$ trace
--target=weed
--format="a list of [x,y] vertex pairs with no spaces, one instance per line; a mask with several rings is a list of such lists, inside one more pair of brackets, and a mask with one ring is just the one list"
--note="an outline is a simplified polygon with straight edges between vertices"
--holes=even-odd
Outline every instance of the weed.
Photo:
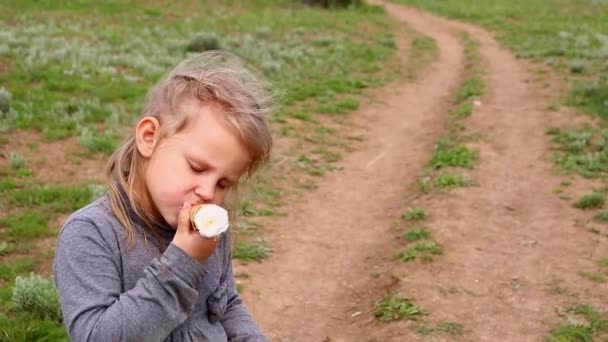
[[454,99],[454,103],[458,104],[470,98],[483,96],[483,90],[484,86],[482,80],[477,78],[472,78],[464,81],[463,85],[459,89]]
[[413,208],[409,208],[406,212],[402,214],[402,218],[406,220],[410,220],[421,221],[425,219],[427,215],[424,209],[419,207],[415,207]]
[[608,211],[601,211],[597,213],[596,213],[593,218],[594,220],[602,222],[608,222]]
[[430,163],[430,167],[434,169],[439,169],[446,166],[451,166],[472,168],[473,162],[477,158],[477,154],[469,149],[465,146],[454,146],[449,140],[444,139],[439,141],[436,150],[431,159]]
[[15,252],[16,247],[14,243],[9,243],[5,241],[1,241],[3,242],[0,242],[0,256],[12,253],[14,250]]
[[29,211],[24,213],[6,217],[7,218],[0,219],[0,226],[4,225],[9,227],[8,236],[15,238],[33,238],[42,237],[48,235],[49,231],[47,223],[47,217],[39,212]]
[[61,323],[61,310],[59,300],[59,295],[51,279],[44,278],[39,275],[31,273],[28,277],[18,276],[16,278],[12,294],[12,298],[16,310],[27,312],[36,317],[47,318]]
[[598,261],[598,262],[601,266],[608,267],[608,258],[603,258]]
[[578,274],[582,277],[597,283],[602,283],[606,282],[607,277],[604,274],[596,272],[579,271]]
[[608,333],[608,320],[605,319],[602,314],[592,307],[584,304],[574,304],[565,311],[567,322],[553,329],[547,338],[547,342],[583,341],[594,341],[594,337],[600,334],[604,334]]
[[592,192],[591,194],[585,195],[573,204],[574,207],[581,209],[593,209],[602,208],[605,202],[605,198],[603,194],[598,192]]
[[4,191],[13,189],[17,187],[17,185],[15,181],[13,179],[9,178],[3,178],[1,179],[0,180],[0,193],[4,192]]
[[44,207],[53,211],[64,212],[69,212],[80,208],[89,203],[93,195],[93,189],[89,186],[72,186],[50,185],[34,185],[15,190],[11,194],[9,203],[17,206],[32,207]]
[[451,174],[445,173],[447,174],[442,174],[435,178],[434,185],[439,188],[446,188],[463,187],[470,186],[476,184],[475,181],[465,176],[455,174]]
[[17,170],[25,168],[26,164],[26,159],[20,153],[16,152],[11,152],[9,155],[9,164],[12,170]]
[[412,230],[405,233],[404,238],[405,240],[409,241],[413,241],[422,240],[430,238],[430,233],[427,229],[422,228],[417,230]]
[[437,326],[437,330],[443,332],[447,333],[453,336],[457,336],[462,335],[463,330],[463,326],[461,323],[453,322],[440,322]]
[[464,118],[470,116],[472,112],[473,108],[473,104],[470,102],[467,102],[463,103],[457,107],[454,113],[457,119],[458,118]]
[[413,303],[411,299],[407,298],[400,293],[395,293],[384,299],[377,301],[374,305],[375,309],[374,316],[382,323],[398,320],[415,320],[420,316],[429,314]]
[[241,241],[237,241],[236,246],[234,252],[234,258],[237,259],[247,261],[259,261],[270,256],[272,253],[272,249],[268,243],[264,240],[260,239],[252,243]]
[[432,255],[442,254],[442,250],[440,246],[433,242],[426,243],[420,242],[411,247],[409,247],[404,250],[396,255],[396,258],[400,260],[405,263],[412,261],[420,257],[424,260],[432,260]]
[[10,281],[18,275],[28,273],[32,271],[35,263],[33,257],[20,257],[15,259],[9,264],[0,264],[0,279],[7,281]]
[[186,51],[191,52],[202,52],[210,50],[217,50],[221,48],[220,37],[215,33],[210,32],[206,33],[201,33],[193,37],[186,47]]
[[4,88],[0,88],[0,113],[7,113],[10,111],[11,107],[11,93]]

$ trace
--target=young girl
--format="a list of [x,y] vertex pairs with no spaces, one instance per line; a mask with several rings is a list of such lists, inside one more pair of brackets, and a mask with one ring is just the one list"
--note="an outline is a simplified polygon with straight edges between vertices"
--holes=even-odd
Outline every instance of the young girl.
[[220,239],[208,239],[201,236],[190,226],[189,215],[192,205],[207,203],[222,204],[227,194],[236,188],[242,176],[248,177],[269,158],[272,142],[263,114],[269,110],[269,102],[260,83],[234,57],[224,53],[203,53],[180,64],[152,89],[140,119],[127,139],[110,158],[106,171],[108,191],[99,199],[74,213],[66,222],[59,235],[53,272],[61,300],[64,322],[72,341],[267,341],[246,309],[236,290],[232,267],[229,233],[223,234]]

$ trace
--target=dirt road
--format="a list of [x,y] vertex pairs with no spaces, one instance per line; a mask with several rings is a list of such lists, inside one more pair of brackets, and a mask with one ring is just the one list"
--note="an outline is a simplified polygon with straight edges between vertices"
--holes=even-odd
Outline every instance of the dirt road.
[[[608,286],[583,279],[576,272],[593,268],[598,257],[606,256],[607,239],[599,240],[573,222],[582,214],[553,192],[564,178],[552,175],[545,130],[563,114],[546,112],[547,100],[532,81],[532,73],[507,50],[500,48],[491,35],[481,29],[396,5],[384,4],[390,15],[435,40],[439,50],[438,58],[416,82],[399,81],[375,92],[376,102],[370,102],[353,115],[354,123],[366,137],[365,146],[344,158],[342,172],[327,175],[315,190],[284,207],[287,217],[272,217],[274,256],[264,262],[237,266],[251,275],[245,282],[244,298],[254,316],[273,341],[387,341],[450,340],[450,335],[434,334],[424,336],[416,333],[412,321],[378,325],[372,315],[372,304],[390,291],[401,291],[430,313],[426,322],[459,322],[464,328],[462,341],[540,341],[560,319],[554,307],[574,298],[554,294],[547,288],[556,283],[574,294],[584,294],[584,301],[606,310]],[[466,144],[479,151],[479,162],[472,174],[480,185],[418,197],[417,177],[433,152],[434,145],[443,132],[450,99],[464,77],[464,58],[460,35],[463,30],[479,43],[479,52],[484,62],[486,93],[470,118],[463,122],[470,132],[478,133],[482,138]],[[403,211],[414,204],[425,208],[430,215],[426,225],[445,252],[432,263],[402,264],[392,258],[401,246],[395,225]],[[577,183],[569,190],[576,194],[589,190]],[[401,56],[406,56],[405,39],[399,39]]]

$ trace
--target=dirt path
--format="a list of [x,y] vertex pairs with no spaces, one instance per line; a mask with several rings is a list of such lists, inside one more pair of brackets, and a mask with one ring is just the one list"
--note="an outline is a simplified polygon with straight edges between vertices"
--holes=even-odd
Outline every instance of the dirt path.
[[[572,223],[581,214],[553,193],[561,178],[551,176],[551,164],[547,159],[547,138],[544,134],[550,119],[543,109],[547,104],[529,81],[531,76],[512,54],[503,49],[483,30],[395,5],[385,5],[391,15],[437,41],[439,56],[425,76],[414,83],[392,84],[378,93],[383,102],[365,106],[356,116],[355,123],[367,134],[366,147],[351,154],[343,161],[344,171],[326,176],[317,190],[285,208],[289,216],[272,219],[274,256],[263,263],[244,266],[252,277],[246,280],[244,298],[253,314],[273,341],[406,341],[424,339],[409,328],[410,322],[377,325],[371,317],[371,303],[384,295],[387,289],[397,289],[416,299],[419,305],[430,312],[429,320],[458,322],[464,326],[464,341],[541,341],[558,318],[553,308],[565,300],[546,291],[549,282],[559,279],[573,293],[585,293],[588,300],[605,310],[607,285],[581,281],[577,271],[593,268],[594,262],[606,248],[606,240],[592,244],[590,235]],[[431,213],[428,227],[446,254],[431,264],[402,265],[391,259],[396,250],[394,223],[414,196],[416,177],[432,153],[433,146],[442,132],[447,101],[463,76],[463,53],[457,31],[465,29],[480,43],[480,53],[486,64],[486,94],[482,105],[465,124],[471,131],[481,133],[484,138],[475,144],[480,153],[480,162],[474,173],[481,186],[424,197],[419,203]],[[430,336],[430,340],[441,340],[441,336]],[[383,274],[377,279],[371,274]]]

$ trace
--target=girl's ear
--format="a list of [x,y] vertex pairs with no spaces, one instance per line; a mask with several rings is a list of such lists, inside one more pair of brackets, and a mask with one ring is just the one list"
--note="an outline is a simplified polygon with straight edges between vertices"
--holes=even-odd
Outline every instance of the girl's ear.
[[135,135],[136,145],[139,152],[144,158],[150,158],[157,144],[160,139],[160,124],[157,118],[151,117],[144,117],[137,123]]

